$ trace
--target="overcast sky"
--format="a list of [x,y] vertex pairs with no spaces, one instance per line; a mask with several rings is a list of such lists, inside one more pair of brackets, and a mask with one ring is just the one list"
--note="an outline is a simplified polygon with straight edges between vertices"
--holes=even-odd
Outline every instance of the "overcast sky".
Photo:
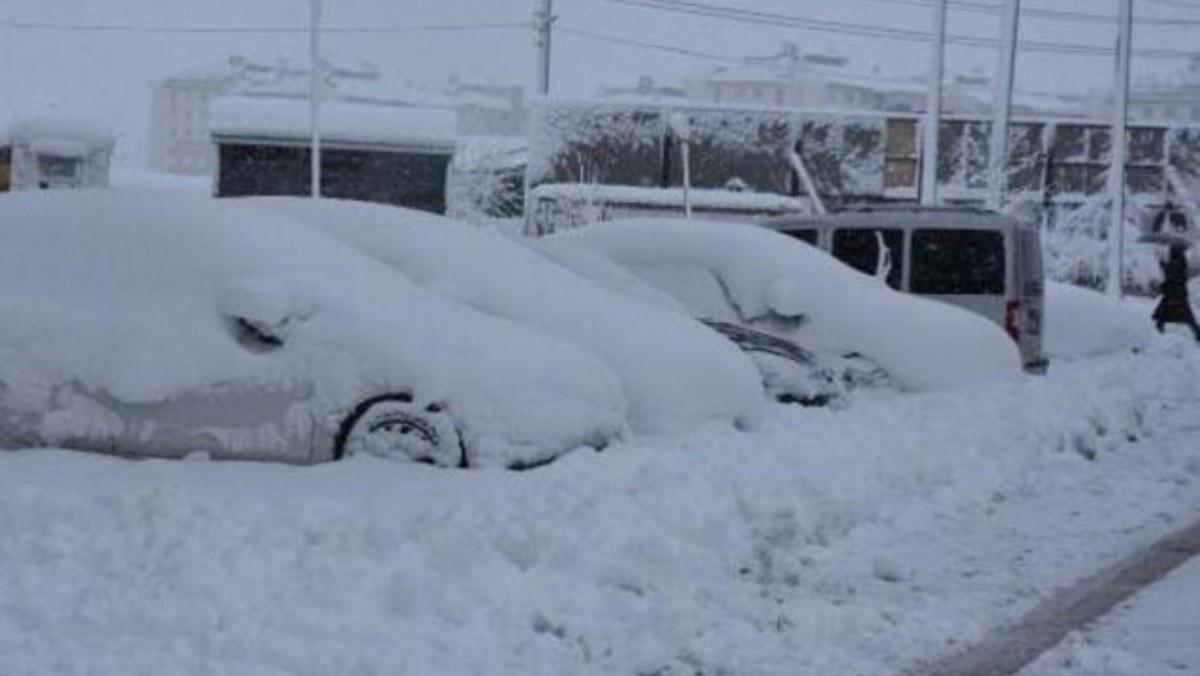
[[[179,34],[0,27],[0,90],[6,93],[0,105],[18,113],[68,111],[112,120],[130,148],[142,145],[150,81],[238,54],[269,60],[285,57],[301,63],[307,56],[306,35]],[[787,39],[811,51],[836,51],[850,57],[858,70],[870,73],[875,65],[883,77],[902,77],[924,73],[929,63],[929,46],[918,42],[845,35],[822,30],[746,24],[630,6],[613,0],[554,0],[560,27],[731,57],[772,53]],[[525,27],[325,36],[323,52],[340,63],[364,59],[415,80],[437,81],[456,74],[468,80],[533,85],[535,71],[531,29]],[[192,27],[306,27],[309,0],[6,0],[0,4],[0,20],[68,24]],[[643,73],[668,82],[707,72],[719,61],[606,43],[561,31],[555,33],[552,89],[557,96],[589,96],[602,84],[631,84]],[[534,0],[325,0],[327,26],[410,26],[530,21]],[[917,0],[701,0],[707,4],[744,8],[810,19],[919,31],[930,29],[930,11]],[[1018,63],[1017,88],[1029,91],[1078,90],[1109,85],[1113,76],[1111,57],[1023,52]],[[1022,21],[1022,39],[1110,47],[1115,39],[1115,24],[1029,17]],[[1200,49],[1200,25],[1140,25],[1135,32],[1135,48]],[[998,13],[956,9],[951,12],[950,33],[994,38],[998,31]],[[1138,0],[1138,17],[1200,19],[1200,0]],[[947,52],[948,73],[994,70],[995,49],[957,46]],[[1025,7],[1115,16],[1116,0],[1024,0]],[[1185,61],[1135,58],[1135,77],[1166,77],[1185,68]],[[997,4],[1000,0],[970,0],[970,4]]]

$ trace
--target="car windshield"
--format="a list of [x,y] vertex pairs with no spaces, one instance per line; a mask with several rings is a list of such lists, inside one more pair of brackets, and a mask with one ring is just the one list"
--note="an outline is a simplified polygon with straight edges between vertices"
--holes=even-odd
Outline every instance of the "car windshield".
[[891,269],[887,276],[887,285],[900,290],[903,278],[904,250],[903,230],[896,228],[840,228],[833,235],[832,253],[835,257],[854,268],[867,274],[875,275],[879,261],[879,235],[891,254]]
[[999,295],[1005,292],[1005,247],[1002,232],[990,230],[949,229],[917,229],[912,234],[912,272],[909,289],[914,293],[938,295]]

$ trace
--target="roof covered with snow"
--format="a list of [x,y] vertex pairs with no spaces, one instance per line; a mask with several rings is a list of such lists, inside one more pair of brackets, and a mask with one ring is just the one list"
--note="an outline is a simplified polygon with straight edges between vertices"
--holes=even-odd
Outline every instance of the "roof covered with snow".
[[48,143],[71,144],[78,154],[80,147],[93,148],[113,146],[114,140],[113,135],[110,130],[96,123],[85,120],[9,115],[0,110],[0,143],[9,143],[15,139]]
[[[325,102],[320,109],[320,128],[323,141],[338,143],[414,146],[452,152],[457,140],[457,119],[454,111],[441,109],[342,102]],[[213,101],[211,131],[214,137],[251,137],[288,140],[309,139],[311,118],[307,99],[241,96],[230,96]]]
[[[626,203],[650,206],[681,206],[684,198],[683,188],[660,188],[616,185],[576,184],[542,184],[532,190],[533,199],[540,198],[603,203]],[[777,194],[715,189],[690,189],[689,197],[693,207],[700,209],[742,210],[768,212],[808,212],[808,199]]]

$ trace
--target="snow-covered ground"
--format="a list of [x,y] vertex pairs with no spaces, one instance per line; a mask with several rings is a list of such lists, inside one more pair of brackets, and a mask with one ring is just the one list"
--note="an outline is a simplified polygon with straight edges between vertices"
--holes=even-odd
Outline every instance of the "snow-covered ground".
[[984,635],[1058,588],[1195,517],[1200,503],[1200,431],[1193,418],[1200,400],[1200,351],[1183,335],[1168,335],[1139,355],[1119,354],[1054,364],[1048,377],[864,400],[838,411],[775,406],[754,433],[715,426],[680,435],[638,438],[600,453],[577,453],[533,472],[439,470],[364,457],[308,468],[246,463],[130,461],[52,450],[0,454],[0,654],[4,673],[212,674],[447,673],[829,674],[894,672]]
[[1200,672],[1200,559],[1193,559],[1156,584],[1131,599],[1084,631],[1076,632],[1021,672],[1022,676],[1076,676],[1088,674],[1135,676],[1171,676]]

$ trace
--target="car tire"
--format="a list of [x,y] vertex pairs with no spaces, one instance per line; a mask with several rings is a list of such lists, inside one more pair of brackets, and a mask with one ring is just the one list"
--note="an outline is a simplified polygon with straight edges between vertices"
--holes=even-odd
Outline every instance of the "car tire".
[[456,425],[446,405],[440,402],[424,402],[405,391],[374,396],[359,403],[340,422],[334,445],[334,460],[352,455],[370,455],[387,459],[411,461],[449,467],[467,467],[466,453]]

